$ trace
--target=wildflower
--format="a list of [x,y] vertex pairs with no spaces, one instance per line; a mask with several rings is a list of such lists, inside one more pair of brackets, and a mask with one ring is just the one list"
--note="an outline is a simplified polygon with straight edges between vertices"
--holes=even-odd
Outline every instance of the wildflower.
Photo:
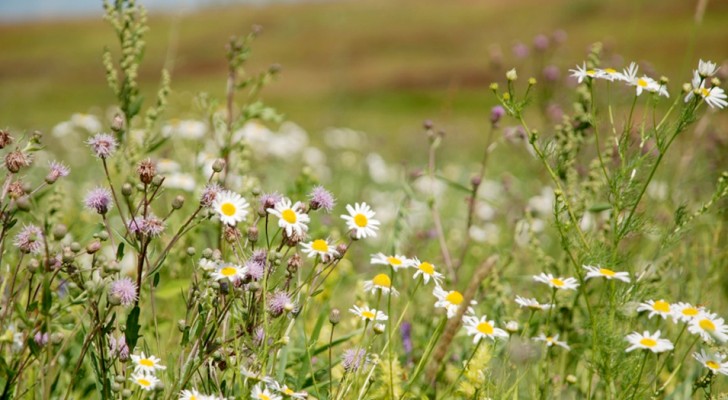
[[303,248],[303,252],[310,258],[319,255],[325,263],[331,259],[340,255],[337,250],[329,244],[327,240],[323,239],[317,239],[310,242],[300,244]]
[[571,350],[570,346],[564,341],[558,341],[559,334],[552,336],[547,336],[541,333],[536,337],[532,340],[538,341],[545,342],[548,347],[551,347],[555,345],[563,348],[569,351]]
[[232,282],[236,282],[244,277],[247,272],[247,268],[244,266],[242,267],[238,265],[230,263],[222,263],[218,265],[217,270],[212,273],[211,277],[217,281],[227,279]]
[[667,339],[660,339],[661,332],[658,329],[654,334],[650,334],[647,330],[642,333],[634,332],[626,336],[626,340],[630,342],[631,346],[626,349],[626,352],[630,352],[636,349],[647,349],[655,353],[665,352],[673,349],[674,347],[672,343]]
[[117,356],[120,361],[125,361],[129,359],[129,349],[126,343],[124,334],[116,338],[109,334],[109,349],[111,354]]
[[69,167],[61,162],[53,161],[49,161],[49,170],[48,174],[45,179],[47,183],[52,184],[60,178],[65,177],[69,175],[70,171]]
[[111,135],[104,133],[98,133],[92,137],[86,142],[92,149],[96,157],[104,159],[109,157],[114,154],[118,146],[118,143],[115,138]]
[[728,97],[722,88],[714,86],[709,89],[705,87],[706,82],[704,78],[700,76],[700,73],[696,70],[693,74],[691,85],[692,90],[690,90],[684,99],[686,103],[693,99],[696,95],[700,95],[707,104],[711,107],[721,109],[728,106],[728,102],[725,101]]
[[388,256],[382,253],[377,253],[371,257],[370,262],[373,264],[388,265],[392,267],[395,271],[399,269],[404,269],[413,266],[413,261],[401,255]]
[[230,225],[234,225],[244,220],[248,212],[248,202],[243,197],[236,193],[227,190],[217,194],[212,203],[213,209],[219,214],[221,222]]
[[693,357],[705,367],[715,374],[719,374],[728,375],[728,362],[724,362],[725,355],[721,353],[706,354],[705,350],[701,350],[700,353],[694,353]]
[[586,63],[583,63],[581,67],[577,65],[575,69],[570,69],[569,72],[572,72],[571,76],[577,79],[577,82],[581,84],[585,78],[594,78],[598,72],[594,69],[586,69]]
[[335,204],[335,200],[332,194],[328,191],[322,186],[319,185],[314,187],[309,195],[310,200],[309,205],[312,210],[324,209],[329,214],[333,209]]
[[401,324],[400,329],[402,341],[402,345],[403,349],[408,356],[410,355],[413,349],[413,344],[411,332],[412,330],[412,324],[406,321]]
[[165,370],[167,367],[160,364],[161,360],[151,354],[148,358],[143,351],[140,356],[132,354],[131,358],[134,364],[134,371],[138,373],[142,373],[153,374],[158,370]]
[[109,291],[110,296],[118,300],[120,305],[128,306],[134,303],[137,299],[137,285],[130,277],[124,277],[114,281],[110,284]]
[[380,290],[384,293],[391,294],[398,297],[398,291],[392,287],[391,278],[387,275],[382,273],[375,276],[372,280],[364,281],[364,290],[373,294],[376,290]]
[[651,318],[655,315],[660,316],[665,319],[672,315],[672,311],[670,303],[662,299],[657,301],[651,300],[641,304],[637,307],[637,311],[649,311],[648,317]]
[[245,275],[246,279],[255,280],[253,281],[258,281],[263,278],[265,271],[265,264],[258,261],[252,258],[244,265],[245,271],[246,269]]
[[636,95],[639,96],[645,90],[658,94],[665,97],[670,97],[664,85],[645,75],[638,78],[637,75],[638,67],[633,61],[628,68],[623,70],[621,77],[621,80],[625,81],[628,85],[636,87]]
[[263,385],[259,383],[253,387],[251,394],[251,398],[257,400],[280,400],[283,398],[280,396],[272,393],[267,387],[261,388]]
[[524,298],[520,296],[516,296],[515,302],[521,307],[526,307],[532,310],[547,310],[553,306],[553,304],[543,304],[539,303],[536,299],[531,298],[531,299]]
[[498,105],[491,108],[490,116],[490,120],[491,124],[496,125],[500,120],[506,113],[505,109],[502,106]]
[[353,348],[345,351],[342,357],[342,365],[345,371],[350,372],[358,370],[361,367],[367,362],[366,357],[366,350],[359,348]]
[[209,183],[204,189],[201,195],[200,200],[200,204],[204,207],[210,207],[219,194],[223,192],[223,188],[219,184],[215,183]]
[[606,68],[604,69],[598,69],[596,75],[596,77],[610,81],[610,82],[616,80],[623,80],[624,76],[616,70],[612,68]]
[[272,208],[276,205],[275,204],[282,200],[284,198],[280,194],[276,192],[270,193],[265,193],[261,195],[259,199],[260,207],[260,214],[265,215],[267,209]]
[[180,392],[180,395],[179,400],[203,400],[203,399],[207,400],[208,398],[209,397],[202,394],[195,389],[191,389],[193,390],[184,390]]
[[468,336],[474,336],[473,342],[474,344],[486,337],[494,341],[498,337],[504,338],[508,337],[508,333],[500,328],[495,328],[494,321],[488,321],[486,315],[479,318],[475,316],[466,316],[464,319],[464,323]]
[[576,279],[572,277],[566,278],[560,277],[556,278],[551,274],[542,273],[533,277],[534,281],[541,282],[546,284],[553,288],[558,289],[575,290],[579,285]]
[[281,384],[272,378],[270,377],[265,377],[263,380],[265,383],[272,387],[274,391],[281,393],[290,398],[297,399],[306,399],[309,395],[305,392],[297,392],[286,385],[285,384]]
[[379,228],[380,222],[374,218],[376,213],[365,203],[355,203],[354,208],[350,205],[345,206],[349,214],[340,216],[347,222],[348,229],[353,230],[356,238],[359,239],[370,237],[375,237]]
[[284,291],[277,291],[269,296],[268,303],[268,311],[273,317],[277,317],[283,314],[283,312],[287,310],[291,311],[295,307],[292,302],[290,294]]
[[529,47],[526,45],[520,42],[518,42],[513,46],[512,50],[514,54],[517,58],[524,58],[528,56],[529,52]]
[[295,234],[302,237],[308,229],[307,223],[310,221],[310,217],[305,213],[303,211],[303,205],[300,201],[292,205],[290,199],[284,198],[275,204],[274,208],[268,208],[266,211],[278,217],[279,221],[278,224],[280,228],[283,228],[288,236],[293,236]]
[[361,308],[355,305],[348,311],[353,313],[365,321],[385,321],[389,318],[382,312],[375,309],[370,309],[367,305]]
[[706,341],[709,342],[716,338],[719,343],[725,343],[728,339],[728,326],[725,325],[723,318],[719,318],[716,314],[708,312],[703,312],[693,319],[688,326],[688,331],[694,334],[699,335]]
[[519,329],[519,325],[517,321],[510,321],[506,323],[505,327],[506,331],[513,333],[517,332]]
[[155,237],[160,235],[164,230],[166,225],[164,221],[155,215],[150,213],[144,220],[142,231],[144,234],[150,237]]
[[112,198],[112,194],[108,189],[101,187],[97,187],[97,188],[90,190],[87,194],[84,201],[86,208],[95,211],[99,214],[104,215],[113,207]]
[[717,64],[710,61],[704,61],[700,58],[699,65],[697,71],[700,77],[705,78],[713,76],[720,68],[717,67]]
[[21,252],[25,253],[40,254],[43,248],[44,238],[42,230],[36,226],[31,224],[29,225],[24,225],[18,234],[14,237],[14,244]]
[[2,149],[9,145],[13,143],[14,139],[7,130],[0,130],[0,149]]
[[206,124],[204,122],[193,120],[174,120],[162,127],[161,133],[163,137],[178,137],[184,139],[199,139],[203,137],[207,130]]
[[161,381],[153,375],[142,373],[136,373],[131,375],[131,380],[143,389],[143,390],[148,391],[154,390],[155,386]]
[[140,162],[137,167],[137,173],[141,181],[145,184],[150,184],[154,178],[156,174],[156,169],[154,164],[151,159],[147,159]]
[[533,44],[535,49],[539,51],[544,51],[548,49],[549,45],[549,39],[546,35],[542,34],[538,34],[534,39]]
[[17,173],[21,168],[25,167],[30,166],[32,160],[30,156],[22,151],[18,150],[7,153],[5,159],[5,165],[8,170],[13,173]]
[[585,277],[585,281],[591,278],[599,277],[603,277],[609,280],[616,279],[628,283],[630,282],[629,273],[625,272],[616,272],[610,269],[586,265],[582,266],[588,271]]
[[37,331],[39,332],[36,332],[33,338],[34,342],[39,346],[44,346],[48,343],[49,339],[49,335],[48,332],[42,333],[44,332]]
[[[435,303],[435,307],[440,308],[445,308],[447,312],[447,317],[450,318],[454,317],[457,313],[459,308],[464,301],[464,296],[460,292],[456,291],[447,291],[437,286],[433,290],[433,295],[439,300]],[[471,304],[475,304],[474,300]]]
[[429,283],[429,280],[432,279],[437,287],[439,286],[444,278],[444,275],[436,271],[434,265],[426,261],[420,262],[420,260],[416,258],[412,259],[412,264],[415,266],[416,270],[415,274],[413,275],[413,279],[417,279],[420,275],[423,279],[425,284]]
[[676,324],[679,320],[686,323],[690,323],[693,319],[699,315],[704,312],[704,308],[691,305],[690,303],[679,302],[674,304],[671,306],[673,320]]

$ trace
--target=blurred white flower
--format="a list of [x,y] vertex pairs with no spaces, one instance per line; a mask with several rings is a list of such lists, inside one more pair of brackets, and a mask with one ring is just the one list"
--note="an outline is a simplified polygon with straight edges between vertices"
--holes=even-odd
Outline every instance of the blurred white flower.
[[185,173],[174,173],[165,177],[164,185],[168,188],[180,189],[191,192],[194,191],[196,183],[192,175]]
[[163,126],[161,132],[163,137],[171,138],[194,139],[200,139],[207,133],[207,127],[205,123],[197,120],[173,120]]
[[89,133],[95,134],[102,130],[102,125],[99,119],[95,116],[90,114],[78,113],[74,113],[71,117],[70,121],[75,127],[86,130]]
[[180,164],[173,160],[169,159],[159,159],[156,163],[156,169],[159,174],[167,174],[177,172],[180,170]]

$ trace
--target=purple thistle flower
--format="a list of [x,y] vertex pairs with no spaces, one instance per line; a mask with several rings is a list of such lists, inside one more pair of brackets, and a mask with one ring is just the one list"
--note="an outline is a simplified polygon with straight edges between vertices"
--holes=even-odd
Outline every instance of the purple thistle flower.
[[262,194],[259,198],[260,207],[258,212],[264,215],[269,208],[274,208],[276,203],[277,203],[284,198],[278,193],[276,192],[272,192],[270,193],[266,193]]
[[490,114],[490,120],[493,125],[496,125],[499,121],[506,113],[505,109],[502,106],[498,105],[492,108]]
[[118,356],[120,361],[125,361],[129,359],[129,349],[126,343],[124,335],[120,335],[118,339],[110,335],[109,338],[109,345],[111,354]]
[[261,326],[257,326],[254,332],[253,339],[254,344],[258,346],[262,345],[265,339],[265,331],[263,327]]
[[209,183],[204,189],[201,196],[200,201],[201,205],[205,207],[210,207],[216,198],[219,193],[223,191],[223,187],[216,183]]
[[116,150],[118,146],[118,143],[115,138],[111,135],[104,133],[99,133],[88,139],[87,143],[92,149],[96,157],[104,159],[110,157]]
[[84,200],[85,205],[88,209],[93,210],[102,215],[106,214],[112,207],[112,196],[111,192],[107,189],[102,187],[98,187],[89,191]]
[[34,341],[38,346],[42,347],[46,345],[48,343],[49,339],[49,335],[47,332],[43,333],[42,334],[39,330],[34,336]]
[[15,236],[14,243],[22,252],[27,253],[39,254],[43,248],[43,240],[44,238],[42,230],[37,226],[30,224],[23,227],[19,233]]
[[61,162],[53,161],[49,161],[49,172],[45,179],[49,183],[54,183],[57,179],[68,176],[70,172],[70,168]]
[[246,264],[247,270],[246,279],[257,281],[263,278],[264,272],[265,272],[265,268],[264,264],[257,262],[253,260],[249,260]]
[[335,199],[331,192],[330,192],[322,186],[318,185],[314,187],[309,195],[310,201],[309,205],[311,209],[315,210],[320,209],[324,209],[325,211],[330,213],[333,209],[335,204]]
[[165,222],[153,214],[149,214],[147,218],[144,221],[144,227],[143,232],[147,235],[153,237],[159,236],[164,230],[166,225]]
[[560,76],[560,72],[558,67],[554,65],[550,65],[545,67],[542,73],[543,76],[546,81],[554,82],[558,80]]
[[253,252],[250,258],[250,261],[258,263],[264,266],[267,262],[267,257],[268,255],[266,250],[264,249],[260,249]]
[[287,309],[292,310],[294,306],[293,306],[290,295],[284,291],[277,291],[269,296],[268,303],[268,311],[273,317],[277,317],[281,315]]
[[119,300],[120,304],[124,306],[128,306],[132,304],[137,298],[137,285],[132,279],[125,277],[116,280],[110,284],[110,295],[115,298]]
[[524,58],[528,56],[529,52],[529,47],[524,44],[520,42],[518,42],[513,46],[512,50],[514,54],[517,58]]
[[546,35],[540,34],[534,38],[534,48],[538,51],[544,51],[549,47],[550,41],[549,39]]
[[345,351],[342,356],[342,365],[345,371],[355,371],[359,369],[362,365],[366,364],[366,358],[365,360],[366,350],[359,348],[352,348]]

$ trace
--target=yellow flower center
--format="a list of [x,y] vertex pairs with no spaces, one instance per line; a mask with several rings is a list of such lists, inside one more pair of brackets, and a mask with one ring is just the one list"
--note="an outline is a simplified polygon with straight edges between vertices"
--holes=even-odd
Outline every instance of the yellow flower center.
[[325,240],[319,239],[313,241],[312,246],[311,246],[313,250],[324,253],[328,252],[329,248],[328,244]]
[[398,259],[400,258],[392,257],[387,257],[387,260],[390,265],[394,266],[398,266],[402,265],[402,260]]
[[258,396],[259,400],[271,400],[271,399],[268,395],[261,393]]
[[153,361],[149,359],[145,358],[146,359],[140,359],[139,364],[146,367],[152,367],[155,365]]
[[224,215],[229,216],[227,217],[232,216],[236,213],[236,209],[235,205],[229,202],[228,202],[221,204],[221,211]]
[[546,337],[546,342],[551,343],[549,344],[553,344],[555,342],[554,338],[549,336],[550,337]]
[[460,305],[463,301],[464,300],[463,296],[460,292],[456,291],[452,291],[445,297],[446,301],[454,305]]
[[422,262],[418,267],[422,272],[428,275],[433,275],[434,273],[434,266],[431,264],[427,262]]
[[604,275],[605,276],[612,277],[616,275],[617,274],[613,271],[609,269],[608,269],[603,268],[599,269],[600,274]]
[[639,78],[637,82],[638,86],[642,87],[646,87],[648,86],[648,82],[645,80],[641,78]]
[[137,381],[138,384],[144,387],[148,387],[151,386],[151,382],[148,380],[144,378],[138,378]]
[[592,76],[595,75],[596,71],[592,69],[590,69],[586,71],[586,73],[588,76]]
[[494,329],[492,325],[487,322],[482,322],[477,325],[476,329],[480,332],[487,335],[492,335],[494,331]]
[[237,269],[233,267],[229,266],[228,266],[221,269],[220,272],[223,276],[228,277],[236,275],[237,271]]
[[283,211],[282,211],[281,215],[282,219],[291,224],[295,224],[297,220],[297,216],[295,212],[291,209],[287,209]]
[[391,281],[388,275],[384,274],[377,274],[372,280],[373,284],[377,286],[389,288],[391,285]]
[[549,281],[553,284],[553,285],[557,287],[561,287],[564,286],[565,283],[560,279],[558,278],[554,278]]
[[292,389],[288,388],[285,388],[283,391],[283,393],[290,396],[291,395],[295,394],[295,393]]
[[373,312],[369,311],[362,311],[360,315],[366,319],[372,320],[375,318],[375,314]]
[[190,395],[189,400],[198,400],[197,396],[193,395]]
[[663,300],[657,300],[653,305],[653,309],[656,311],[663,313],[668,313],[670,310],[670,304]]
[[711,369],[716,370],[720,369],[720,365],[716,362],[712,360],[708,360],[710,361],[706,361],[705,365]]
[[699,321],[699,326],[704,330],[713,332],[716,328],[715,324],[710,320],[708,319],[703,319]]
[[617,72],[615,69],[610,68],[606,68],[605,70],[604,68],[604,72],[606,72],[610,74],[613,74]]
[[367,226],[368,224],[368,218],[364,215],[360,213],[361,214],[356,214],[354,217],[354,222],[358,227],[363,228]]
[[657,342],[656,340],[649,338],[642,338],[639,343],[642,345],[650,348],[656,346]]
[[686,316],[693,317],[699,314],[699,310],[693,307],[688,307],[682,310],[682,314]]

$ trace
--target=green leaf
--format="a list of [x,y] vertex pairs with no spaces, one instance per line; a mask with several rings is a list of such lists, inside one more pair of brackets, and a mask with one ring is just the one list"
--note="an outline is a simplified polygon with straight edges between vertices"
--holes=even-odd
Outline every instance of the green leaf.
[[126,324],[125,335],[126,342],[130,349],[132,349],[135,347],[138,340],[139,330],[140,329],[139,320],[140,309],[138,305],[132,309],[127,318]]
[[155,273],[153,277],[153,287],[157,287],[159,283],[161,278],[159,273]]
[[600,212],[612,209],[612,205],[608,203],[598,203],[589,207],[588,211],[591,212]]
[[124,246],[125,246],[123,242],[121,242],[118,246],[116,254],[116,260],[119,261],[123,258],[124,254]]

